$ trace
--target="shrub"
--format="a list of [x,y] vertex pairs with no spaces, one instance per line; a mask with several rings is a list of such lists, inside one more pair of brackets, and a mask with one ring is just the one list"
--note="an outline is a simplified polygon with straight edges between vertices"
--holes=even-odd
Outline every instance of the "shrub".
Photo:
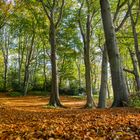
[[18,97],[23,95],[19,92],[13,92],[15,91],[12,92],[11,91],[8,95],[12,97]]
[[136,94],[130,95],[129,98],[129,106],[134,107],[140,107],[140,93],[138,93]]
[[50,93],[47,92],[39,91],[31,91],[27,94],[29,95],[38,96],[46,96]]

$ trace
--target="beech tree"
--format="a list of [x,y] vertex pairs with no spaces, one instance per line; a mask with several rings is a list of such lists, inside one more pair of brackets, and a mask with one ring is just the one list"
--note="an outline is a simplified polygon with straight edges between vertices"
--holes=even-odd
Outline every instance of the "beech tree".
[[52,74],[52,88],[49,104],[50,105],[57,107],[58,106],[62,106],[60,102],[59,95],[58,78],[57,64],[56,57],[57,59],[56,47],[57,43],[56,45],[56,37],[57,29],[61,21],[63,13],[64,4],[65,0],[50,0],[52,1],[47,0],[45,3],[43,0],[40,0],[41,3],[48,18],[50,23],[49,28],[49,40],[51,48],[51,58]]
[[[79,21],[78,19],[79,27],[81,32],[82,40],[83,38],[84,54],[85,71],[86,91],[87,97],[87,101],[85,107],[90,108],[91,108],[95,105],[94,104],[92,97],[92,92],[91,75],[91,71],[90,52],[91,40],[92,32],[92,23],[93,17],[96,12],[96,9],[91,10],[91,8],[93,4],[93,2],[89,0],[83,0],[80,7],[79,12]],[[86,14],[85,12],[86,20],[86,21],[84,25],[82,24],[82,20],[84,20],[81,16],[81,14],[84,7],[84,11],[86,8]]]
[[113,23],[110,10],[110,5],[108,0],[100,0],[101,11],[102,19],[104,30],[106,42],[109,59],[110,66],[112,79],[112,83],[114,96],[114,100],[112,106],[113,107],[119,107],[127,105],[128,99],[128,91],[125,80],[123,72],[123,70],[120,57],[119,51],[116,40],[115,30],[113,26]]

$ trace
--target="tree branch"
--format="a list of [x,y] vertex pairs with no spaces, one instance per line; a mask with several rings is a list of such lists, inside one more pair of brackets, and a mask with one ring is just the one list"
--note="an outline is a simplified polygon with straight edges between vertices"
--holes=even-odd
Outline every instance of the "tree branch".
[[40,0],[41,3],[46,14],[49,20],[51,21],[51,18],[48,11],[47,12],[46,6],[48,8],[43,1],[44,0]]
[[130,11],[133,6],[135,2],[135,0],[133,0],[131,4],[128,9],[128,10],[125,15],[119,26],[114,30],[117,32],[120,30],[121,26],[122,27],[129,16]]
[[135,74],[133,70],[131,70],[123,68],[124,71],[132,74]]
[[57,21],[55,25],[56,28],[59,24],[62,18],[63,13],[63,9],[65,1],[66,0],[62,0],[62,4],[61,4],[59,16]]
[[119,0],[117,6],[116,11],[114,15],[113,21],[114,23],[117,18],[119,12],[122,7],[126,4],[128,0],[126,0],[121,4],[120,5],[120,0]]
[[84,43],[86,42],[85,39],[85,34],[82,26],[81,19],[81,11],[84,4],[84,1],[83,1],[78,12],[79,17],[78,20],[79,26],[81,33]]

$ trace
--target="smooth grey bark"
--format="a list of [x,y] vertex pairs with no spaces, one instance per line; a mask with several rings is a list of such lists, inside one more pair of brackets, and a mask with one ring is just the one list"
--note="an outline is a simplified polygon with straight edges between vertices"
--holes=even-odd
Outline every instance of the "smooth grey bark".
[[106,103],[107,89],[107,78],[108,80],[107,76],[107,72],[108,74],[107,69],[107,62],[108,64],[107,55],[107,50],[105,44],[104,47],[102,59],[102,63],[101,78],[101,82],[99,96],[99,100],[98,107],[101,108],[105,108],[106,107]]
[[110,67],[111,71],[112,83],[113,88],[114,100],[112,106],[113,107],[122,107],[127,105],[128,101],[128,91],[125,80],[123,73],[122,65],[121,63],[119,51],[116,41],[116,37],[115,32],[113,25],[112,17],[111,16],[110,5],[108,1],[109,0],[100,0],[101,11],[102,19],[104,30],[106,42],[108,55],[109,59]]

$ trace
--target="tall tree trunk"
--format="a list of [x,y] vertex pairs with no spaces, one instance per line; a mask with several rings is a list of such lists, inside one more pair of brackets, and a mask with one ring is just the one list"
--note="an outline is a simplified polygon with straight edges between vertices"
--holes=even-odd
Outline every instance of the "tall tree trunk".
[[86,43],[84,45],[84,54],[85,70],[85,75],[86,87],[87,101],[85,106],[88,108],[92,108],[94,105],[92,96],[92,92],[91,79],[91,73],[90,58],[90,30],[91,32],[90,27],[91,27],[90,22],[90,15],[87,15],[86,31]]
[[107,89],[107,61],[108,63],[107,58],[107,50],[105,44],[104,47],[102,58],[102,65],[101,78],[101,82],[99,96],[99,100],[98,107],[101,108],[105,108],[106,107],[106,103]]
[[59,95],[58,79],[57,65],[56,62],[56,33],[55,26],[53,22],[50,22],[50,31],[49,36],[51,48],[51,58],[52,74],[52,89],[50,97],[49,104],[50,105],[57,107],[58,106],[62,106],[60,102]]
[[[62,108],[61,102],[60,104],[59,94],[58,77],[57,67],[56,58],[56,30],[58,27],[61,21],[63,13],[64,3],[65,5],[65,0],[61,0],[61,1],[59,0],[59,2],[56,0],[51,1],[53,2],[46,2],[46,3],[42,0],[39,1],[41,2],[45,12],[48,18],[50,23],[49,32],[49,39],[51,47],[51,58],[52,74],[52,89],[49,102],[49,105],[56,106],[54,107],[61,106]],[[57,17],[54,13],[57,11],[58,16]]]
[[81,11],[83,7],[84,3],[85,2],[86,2],[87,10],[86,21],[86,25],[85,29],[86,29],[84,32],[84,28],[81,21],[83,19],[80,19],[78,20],[81,33],[84,44],[84,56],[85,70],[85,74],[86,90],[87,98],[85,106],[85,108],[93,108],[95,105],[93,101],[92,94],[91,76],[91,72],[90,59],[90,47],[91,31],[91,26],[92,18],[94,14],[94,12],[93,10],[91,14],[90,8],[90,4],[88,0],[85,1],[84,0],[81,4],[81,6],[79,10],[79,17],[81,17]]
[[113,25],[112,19],[111,16],[110,5],[108,1],[109,0],[100,0],[101,11],[102,19],[104,30],[106,42],[108,55],[109,57],[110,66],[111,70],[112,82],[114,96],[114,100],[112,106],[113,107],[122,107],[127,105],[128,99],[128,91],[125,80],[123,73],[123,71],[120,58],[119,50],[117,46],[116,39],[115,31]]

